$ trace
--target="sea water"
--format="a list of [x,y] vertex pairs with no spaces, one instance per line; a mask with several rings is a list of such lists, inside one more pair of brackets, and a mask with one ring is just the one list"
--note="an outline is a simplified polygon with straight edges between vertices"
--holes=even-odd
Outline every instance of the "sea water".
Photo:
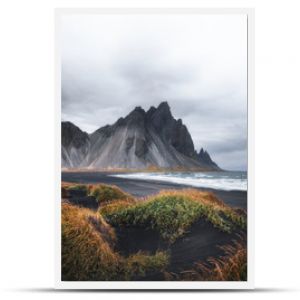
[[231,191],[235,190],[240,191],[247,191],[247,172],[241,171],[224,171],[220,172],[165,172],[161,173],[155,172],[151,173],[147,172],[143,173],[134,173],[118,174],[110,175],[116,177],[140,180],[154,181],[161,182],[167,182],[180,185],[185,185],[193,187],[211,188],[214,189]]

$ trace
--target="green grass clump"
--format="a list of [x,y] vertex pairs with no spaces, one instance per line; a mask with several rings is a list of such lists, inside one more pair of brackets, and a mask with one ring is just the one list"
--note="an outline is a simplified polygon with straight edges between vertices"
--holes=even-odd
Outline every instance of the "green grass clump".
[[166,252],[158,252],[154,255],[149,255],[142,253],[134,254],[127,258],[122,256],[113,250],[116,239],[115,233],[112,227],[106,223],[101,214],[88,209],[76,207],[70,204],[64,203],[62,206],[62,219],[61,223],[62,229],[62,280],[67,281],[82,281],[121,280],[132,280],[132,278],[140,278],[153,271],[159,272],[164,270],[168,263],[168,256]]
[[224,217],[232,223],[236,225],[238,227],[244,230],[247,226],[247,222],[246,215],[241,215],[237,213],[232,209],[228,208],[226,208],[220,212],[220,215]]
[[168,254],[164,251],[158,251],[153,255],[148,255],[141,252],[132,255],[125,259],[124,270],[124,280],[130,280],[145,276],[149,273],[160,271],[164,270],[168,264],[169,258]]
[[105,202],[109,202],[113,200],[118,200],[133,199],[132,196],[124,192],[116,186],[110,185],[99,184],[99,185],[92,186],[90,193],[90,195],[95,197],[99,204],[100,203]]
[[186,232],[189,227],[200,218],[205,219],[219,229],[225,232],[229,233],[236,227],[242,227],[244,223],[236,213],[231,209],[223,204],[210,199],[207,200],[201,192],[195,196],[194,194],[190,195],[188,191],[175,193],[166,191],[159,194],[151,198],[147,201],[123,207],[109,211],[102,210],[102,213],[107,222],[115,226],[138,226],[151,228],[159,232],[162,238],[172,243]]

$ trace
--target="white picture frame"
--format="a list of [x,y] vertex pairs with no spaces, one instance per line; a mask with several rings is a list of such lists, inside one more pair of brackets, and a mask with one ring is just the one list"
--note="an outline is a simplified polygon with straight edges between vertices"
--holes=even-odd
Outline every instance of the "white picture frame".
[[[160,289],[179,290],[225,289],[254,289],[254,9],[248,8],[214,8],[210,9],[190,8],[166,8],[162,9],[150,8],[145,9],[135,8],[115,8],[111,9],[103,8],[67,8],[65,9],[56,9],[55,16],[55,37],[56,41],[55,54],[55,98],[56,114],[55,127],[56,137],[55,152],[56,156],[55,175],[55,217],[55,289],[90,289],[113,290],[129,290],[133,289],[144,290],[155,290]],[[61,77],[60,70],[61,66],[60,53],[60,45],[61,17],[67,14],[116,14],[122,14],[200,14],[243,14],[247,15],[248,43],[247,61],[248,67],[248,141],[248,183],[247,206],[248,215],[247,219],[248,267],[248,272],[247,281],[243,282],[203,282],[195,281],[191,282],[183,281],[139,281],[141,282],[129,281],[73,282],[61,280],[61,201],[60,189],[61,179],[61,140],[60,128],[61,120]]]

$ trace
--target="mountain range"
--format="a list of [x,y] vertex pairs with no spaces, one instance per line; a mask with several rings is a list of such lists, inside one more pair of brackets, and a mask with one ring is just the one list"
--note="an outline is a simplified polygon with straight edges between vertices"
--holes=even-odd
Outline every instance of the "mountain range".
[[144,169],[151,168],[196,170],[221,170],[218,166],[211,158],[208,152],[202,148],[198,153],[195,149],[193,141],[187,128],[183,123],[181,119],[176,120],[172,115],[170,107],[167,102],[163,102],[157,107],[152,107],[147,111],[140,107],[137,107],[124,118],[120,118],[112,125],[107,125],[90,134],[83,131],[71,122],[61,122],[61,162],[63,168],[117,169]]

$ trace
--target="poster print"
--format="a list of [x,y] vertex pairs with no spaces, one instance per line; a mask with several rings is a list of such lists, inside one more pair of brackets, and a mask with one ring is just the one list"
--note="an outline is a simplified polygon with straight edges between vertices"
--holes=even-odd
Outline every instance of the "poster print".
[[127,283],[143,284],[152,287],[164,287],[193,282],[193,287],[204,287],[210,283],[245,283],[249,282],[248,227],[249,223],[248,168],[248,13],[165,13],[157,11],[119,11],[104,13],[78,11],[59,14],[59,96],[61,105],[60,136],[60,162],[61,172],[60,191],[59,282],[64,283],[92,283],[94,287],[123,287]]

